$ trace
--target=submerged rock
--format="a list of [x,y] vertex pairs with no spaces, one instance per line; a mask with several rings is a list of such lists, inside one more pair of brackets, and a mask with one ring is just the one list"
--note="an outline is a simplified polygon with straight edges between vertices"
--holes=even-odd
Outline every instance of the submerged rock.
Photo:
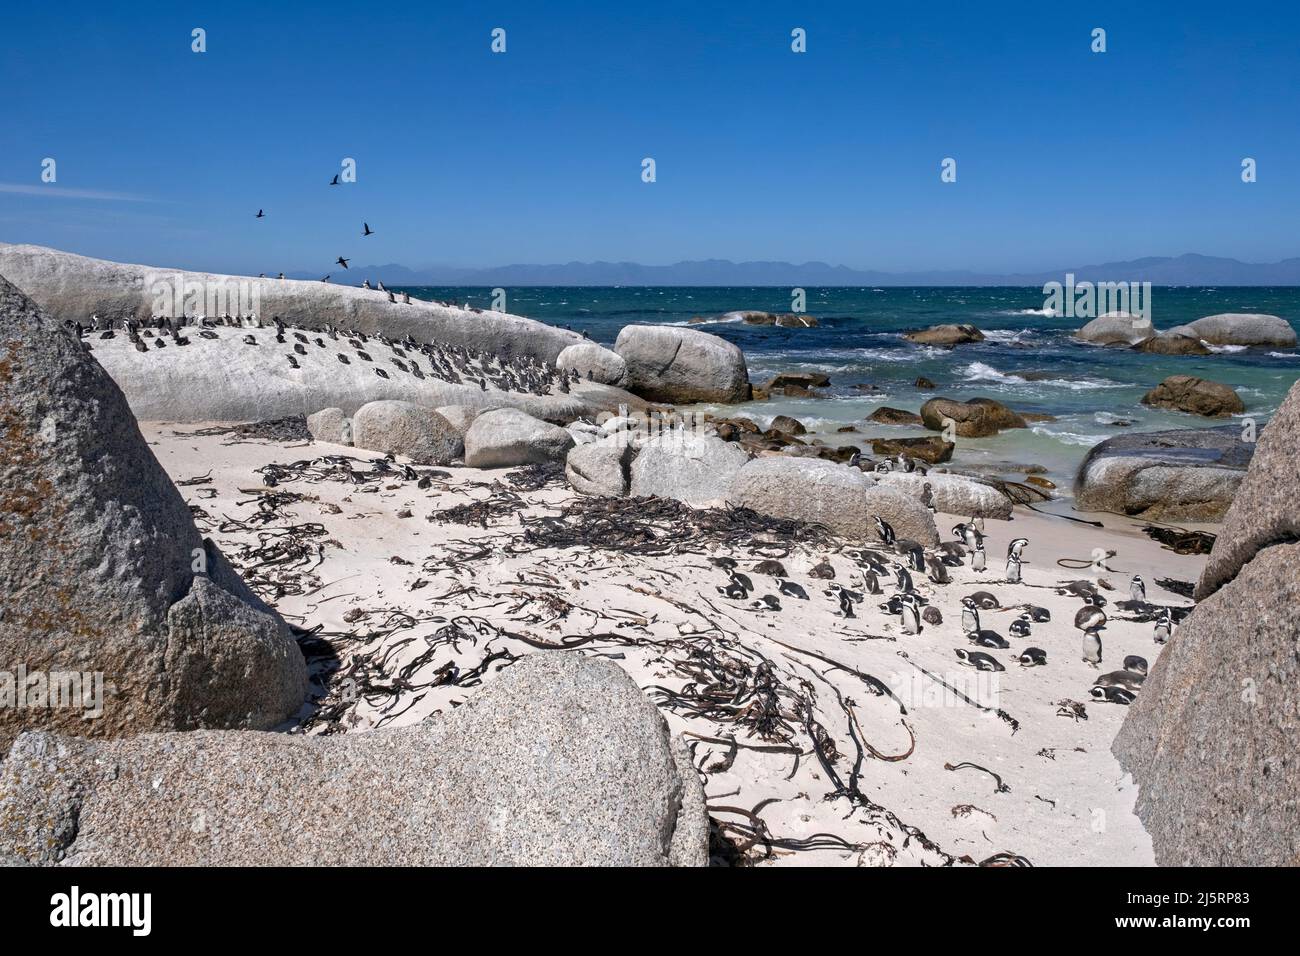
[[1244,412],[1247,408],[1236,392],[1229,386],[1188,375],[1175,375],[1165,379],[1142,398],[1141,403],[1148,406],[1168,408],[1205,417],[1226,417]]
[[1234,425],[1214,428],[1177,430],[1114,436],[1093,447],[1080,465],[1075,482],[1076,507],[1082,511],[1106,511],[1156,520],[1217,521],[1226,513],[1245,474],[1255,446],[1242,441],[1242,430]]
[[819,324],[816,318],[800,313],[775,313],[749,310],[729,312],[722,316],[722,321],[739,320],[749,325],[762,326],[773,326],[785,328],[816,328]]
[[198,727],[271,727],[296,712],[307,694],[305,662],[285,623],[247,588],[213,544],[202,539],[187,505],[149,449],[120,390],[72,332],[42,312],[11,284],[0,278],[0,429],[4,442],[0,466],[0,670],[13,671],[19,664],[50,679],[74,673],[93,685],[97,673],[103,689],[102,712],[87,720],[86,696],[62,707],[0,707],[0,745],[7,745],[19,731],[42,727],[89,738]]
[[922,330],[905,333],[904,338],[916,344],[944,346],[981,342],[985,340],[983,333],[973,325],[965,324],[941,324]]
[[1210,351],[1197,336],[1183,333],[1176,330],[1169,330],[1137,343],[1133,348],[1138,351],[1156,354],[1183,355],[1209,355]]
[[21,736],[0,768],[0,851],[40,864],[139,866],[394,866],[643,866],[707,864],[708,823],[701,784],[680,738],[673,738],[657,709],[615,663],[566,651],[529,654],[471,693],[466,703],[414,726],[330,736],[219,732],[152,734],[103,743],[39,733]]

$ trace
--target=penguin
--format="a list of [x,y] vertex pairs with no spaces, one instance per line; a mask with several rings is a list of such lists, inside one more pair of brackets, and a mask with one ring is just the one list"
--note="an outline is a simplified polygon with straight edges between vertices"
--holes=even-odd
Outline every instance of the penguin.
[[762,595],[759,601],[754,602],[753,606],[757,609],[764,609],[772,611],[781,611],[781,605],[778,598],[773,595]]
[[878,535],[884,544],[891,547],[895,544],[896,537],[892,526],[877,515],[873,516]]
[[786,572],[783,566],[780,562],[769,559],[760,562],[754,566],[753,572],[779,578],[787,577]]
[[845,591],[841,590],[839,594],[839,608],[841,613],[847,620],[855,617],[852,600]]
[[1138,655],[1127,655],[1123,661],[1123,670],[1139,675],[1145,678],[1148,672],[1148,663],[1146,659]]
[[1095,631],[1105,627],[1107,619],[1105,614],[1098,605],[1096,598],[1085,598],[1084,605],[1076,614],[1074,624],[1076,628],[1085,631]]
[[1000,672],[1005,670],[1004,666],[994,658],[989,655],[979,651],[967,650],[963,648],[954,648],[955,654],[961,663],[974,667],[982,671]]
[[1135,700],[1136,695],[1127,689],[1118,685],[1102,686],[1098,685],[1091,688],[1091,695],[1094,700],[1100,702],[1109,702],[1124,705],[1129,705]]
[[1041,666],[1045,665],[1047,656],[1045,650],[1040,648],[1031,646],[1022,651],[1018,657],[1018,659],[1022,667],[1035,666]]
[[252,345],[256,346],[258,343],[256,337],[250,334],[244,337],[243,341],[245,344]]
[[972,597],[966,597],[961,599],[962,608],[961,625],[964,634],[977,633],[980,629],[980,620],[977,602]]
[[921,546],[917,546],[908,548],[907,553],[910,569],[922,573],[926,572],[927,568],[926,561],[926,557]]
[[782,594],[802,600],[808,600],[809,598],[805,589],[797,583],[788,580],[780,582],[778,589]]
[[722,556],[717,557],[712,557],[708,560],[714,566],[728,571],[733,570],[737,567],[737,563],[733,558]]
[[973,599],[982,610],[995,610],[1001,607],[1000,603],[995,595],[987,591],[976,591],[971,594],[969,598]]
[[1102,643],[1099,633],[1095,630],[1088,630],[1084,632],[1082,646],[1082,660],[1096,668],[1102,660]]
[[747,592],[751,592],[755,589],[752,581],[745,573],[733,569],[730,575],[731,581],[737,584]]
[[913,581],[907,569],[897,562],[893,562],[892,567],[897,587],[904,593],[910,593],[913,589]]
[[1007,559],[1006,568],[1006,579],[1008,583],[1017,584],[1021,582],[1021,561],[1014,555],[1009,555]]
[[1132,601],[1138,604],[1146,603],[1146,595],[1144,582],[1140,575],[1135,574],[1131,580],[1130,585],[1130,596]]
[[717,587],[718,593],[732,600],[740,600],[747,599],[749,592],[747,591],[733,579],[728,585]]
[[1025,611],[1034,623],[1046,623],[1051,621],[1051,614],[1048,609],[1032,605],[1025,605]]
[[1011,540],[1008,546],[1007,554],[1009,558],[1013,557],[1018,561],[1022,560],[1023,552],[1024,548],[1028,545],[1028,539],[1021,537]]
[[953,534],[969,549],[973,549],[983,546],[983,536],[975,526],[972,519],[971,523],[960,523],[952,529]]
[[925,507],[933,514],[937,513],[932,486],[929,482],[924,482],[921,495],[921,504]]
[[1024,638],[1029,636],[1031,632],[1031,620],[1028,613],[1023,613],[1008,626],[1008,631],[1013,637]]
[[986,553],[982,544],[975,547],[970,553],[971,561],[970,565],[972,569],[978,572],[983,572],[986,568]]
[[1127,669],[1110,672],[1098,677],[1094,682],[1094,686],[1101,687],[1121,687],[1135,695],[1141,688],[1145,679],[1145,671],[1139,672]]
[[950,582],[947,566],[940,560],[932,556],[926,558],[925,563],[928,576],[933,583],[940,584],[946,584]]
[[979,646],[1000,649],[1005,649],[1009,647],[1009,643],[1001,635],[994,631],[986,629],[982,629],[974,633],[968,634],[967,637],[970,642]]
[[904,594],[901,599],[902,603],[901,612],[903,633],[911,635],[921,633],[920,612],[916,597],[912,594]]
[[1160,614],[1155,623],[1153,635],[1155,643],[1161,645],[1167,643],[1173,632],[1174,627],[1171,610],[1166,607],[1161,610]]

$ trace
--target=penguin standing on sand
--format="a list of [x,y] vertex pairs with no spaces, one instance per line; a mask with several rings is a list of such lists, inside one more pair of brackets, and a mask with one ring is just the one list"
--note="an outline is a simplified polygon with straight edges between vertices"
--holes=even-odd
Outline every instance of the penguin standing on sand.
[[1130,585],[1130,595],[1133,602],[1141,604],[1146,602],[1146,595],[1144,582],[1140,575],[1135,574],[1131,580]]
[[1084,632],[1082,647],[1082,660],[1096,667],[1102,662],[1102,643],[1099,633],[1093,629]]
[[981,542],[971,552],[971,568],[976,571],[981,572],[985,570],[987,565],[987,559],[985,550]]
[[913,590],[913,582],[910,574],[904,566],[894,561],[892,565],[895,578],[896,585],[901,592],[910,594]]
[[1006,579],[1008,583],[1017,584],[1021,582],[1021,561],[1013,554],[1009,554],[1006,563]]
[[1167,607],[1162,609],[1159,616],[1156,621],[1153,636],[1156,644],[1163,644],[1167,643],[1171,636],[1174,628],[1171,609]]
[[873,516],[878,536],[886,546],[892,547],[895,543],[896,539],[895,533],[891,525],[879,516]]
[[908,634],[919,634],[921,630],[919,606],[915,594],[907,593],[902,596],[900,612],[902,621],[903,633]]
[[977,633],[980,629],[980,621],[977,603],[972,597],[964,597],[961,601],[963,607],[961,619],[961,625],[964,634]]

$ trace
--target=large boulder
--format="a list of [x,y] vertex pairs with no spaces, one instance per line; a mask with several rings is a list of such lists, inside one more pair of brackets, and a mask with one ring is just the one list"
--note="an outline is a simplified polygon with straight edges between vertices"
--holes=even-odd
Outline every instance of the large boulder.
[[1218,521],[1225,513],[1239,489],[1255,446],[1242,440],[1242,430],[1234,425],[1203,429],[1187,429],[1114,436],[1093,447],[1081,463],[1075,481],[1076,507],[1082,511],[1103,511],[1165,521]]
[[612,497],[626,496],[629,491],[631,462],[636,455],[636,449],[627,434],[611,434],[604,438],[588,443],[577,445],[569,451],[566,461],[566,478],[573,489],[583,494]]
[[748,454],[736,445],[713,436],[682,429],[675,429],[655,436],[644,442],[630,468],[630,492],[633,496],[671,498],[696,508],[716,504],[725,498],[732,479],[749,460]]
[[475,418],[480,414],[482,410],[473,406],[459,405],[449,405],[435,408],[436,412],[449,422],[462,439]]
[[1268,424],[1258,435],[1254,456],[1223,520],[1227,533],[1219,535],[1200,578],[1197,590],[1198,599],[1208,595],[1234,577],[1242,566],[1260,549],[1274,543],[1300,540],[1300,479],[1297,464],[1300,460],[1300,384],[1295,384]]
[[874,410],[866,419],[877,424],[911,426],[924,424],[921,416],[913,412],[887,406],[883,406]]
[[892,457],[904,456],[923,461],[929,464],[938,464],[951,460],[956,443],[947,441],[937,435],[905,438],[875,437],[870,439],[873,454]]
[[1012,501],[995,487],[975,479],[961,476],[932,473],[924,476],[913,473],[892,472],[876,475],[878,486],[898,489],[919,500],[926,484],[930,485],[936,509],[946,514],[1006,520],[1012,516]]
[[1202,340],[1213,345],[1266,346],[1291,347],[1297,345],[1297,334],[1287,321],[1275,315],[1225,313],[1204,317],[1189,323],[1186,327]]
[[323,409],[306,417],[306,426],[313,440],[345,445],[352,444],[350,421],[341,408],[333,407]]
[[1141,404],[1156,407],[1166,408],[1206,417],[1227,417],[1244,412],[1247,407],[1236,392],[1229,386],[1188,375],[1174,375],[1167,378],[1141,398]]
[[1076,331],[1075,337],[1085,343],[1106,346],[1135,346],[1154,335],[1155,331],[1150,321],[1142,316],[1122,313],[1109,313],[1092,320]]
[[628,373],[627,364],[618,353],[594,343],[584,342],[566,347],[559,355],[555,364],[562,371],[576,371],[582,379],[623,388],[627,382]]
[[813,328],[819,325],[818,320],[805,314],[799,313],[776,313],[754,310],[743,310],[726,313],[720,318],[722,322],[740,321],[752,326],[772,326],[786,328]]
[[708,822],[702,788],[680,738],[673,738],[656,708],[617,664],[571,652],[541,652],[512,664],[458,707],[415,726],[325,737],[261,733],[203,732],[146,735],[103,743],[38,732],[21,736],[0,768],[0,852],[40,864],[139,866],[476,866],[707,865]]
[[974,438],[992,436],[1003,429],[1028,427],[1024,418],[995,400],[986,398],[976,398],[963,402],[941,397],[937,397],[924,403],[919,412],[925,427],[939,431],[944,430],[949,420],[953,421],[956,436]]
[[69,329],[48,316],[6,280],[0,279],[0,429],[4,437],[0,468],[0,671],[9,677],[22,666],[31,679],[70,688],[74,674],[86,694],[96,685],[103,689],[102,713],[87,719],[93,708],[76,706],[0,707],[0,746],[6,746],[22,730],[44,728],[78,736],[103,737],[163,729],[273,726],[296,712],[307,694],[305,662],[285,623],[247,588],[212,544],[203,540],[184,501],[148,448],[120,390]]
[[[92,313],[109,320],[135,319],[143,322],[158,314],[179,315],[189,311],[214,315],[254,312],[268,321],[276,315],[288,326],[331,326],[399,340],[409,335],[419,342],[437,342],[505,356],[526,356],[552,363],[566,346],[584,341],[580,334],[507,313],[457,308],[420,300],[390,302],[385,292],[317,281],[287,280],[213,274],[158,267],[114,263],[32,245],[0,244],[0,271],[57,320],[87,323]],[[341,403],[316,401],[315,409]],[[197,298],[197,308],[185,310]],[[181,309],[172,309],[179,297]]]
[[510,467],[533,463],[562,462],[576,442],[566,429],[534,418],[516,409],[503,408],[485,412],[476,417],[464,436],[464,457],[466,466],[479,468]]
[[744,355],[738,347],[716,336],[696,330],[669,326],[633,325],[624,328],[617,337],[615,351],[626,361],[628,370],[627,387],[634,393],[652,401],[679,403],[708,402],[737,403],[750,399],[750,387]]
[[[1300,763],[1296,759],[1296,741],[1300,739],[1300,667],[1295,640],[1300,629],[1300,543],[1275,544],[1255,552],[1234,579],[1203,600],[1180,627],[1151,670],[1114,743],[1113,752],[1140,786],[1135,808],[1152,840],[1156,863],[1165,866],[1300,866]],[[1300,489],[1293,474],[1287,486],[1294,500]]]
[[446,465],[464,456],[464,446],[461,433],[445,418],[434,410],[413,403],[398,401],[375,401],[362,406],[352,418],[352,440],[356,447],[386,454],[403,455],[416,464],[429,465]]
[[903,338],[917,344],[949,347],[961,344],[981,342],[985,340],[983,333],[973,325],[965,324],[942,324],[925,329],[905,333]]
[[917,498],[897,489],[879,486],[860,470],[824,460],[808,458],[768,457],[750,461],[734,477],[727,497],[731,503],[770,515],[821,524],[851,541],[876,540],[875,516],[880,516],[893,527],[898,537],[913,539],[928,547],[937,546],[939,538],[933,517]]

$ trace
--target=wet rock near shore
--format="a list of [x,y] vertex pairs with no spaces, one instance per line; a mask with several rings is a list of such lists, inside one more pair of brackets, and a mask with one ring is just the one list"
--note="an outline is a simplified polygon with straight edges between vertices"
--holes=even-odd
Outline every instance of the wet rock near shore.
[[1024,418],[996,400],[985,398],[975,398],[962,402],[940,397],[928,400],[921,408],[920,415],[926,428],[942,432],[950,420],[953,424],[956,437],[978,438],[994,435],[1003,429],[1028,427]]
[[903,455],[931,464],[940,464],[951,460],[955,447],[955,443],[946,441],[936,435],[906,438],[881,437],[869,439],[873,454],[892,457]]
[[1229,386],[1188,375],[1175,375],[1165,379],[1140,399],[1143,405],[1166,408],[1206,417],[1227,417],[1245,412],[1246,406],[1236,392]]
[[1075,336],[1079,340],[1089,344],[1105,346],[1119,346],[1132,347],[1152,337],[1155,331],[1150,321],[1142,316],[1125,313],[1110,313],[1092,320],[1076,331]]
[[882,406],[874,410],[871,414],[867,416],[866,421],[887,425],[914,426],[922,425],[923,421],[920,414],[886,406]]
[[981,342],[985,340],[984,334],[975,326],[967,324],[942,324],[925,329],[904,333],[905,339],[916,344],[949,347],[957,345]]
[[1237,345],[1249,347],[1294,347],[1297,343],[1296,332],[1287,321],[1275,315],[1261,314],[1223,313],[1204,317],[1179,327],[1178,331],[1188,330],[1192,335],[1212,345]]

